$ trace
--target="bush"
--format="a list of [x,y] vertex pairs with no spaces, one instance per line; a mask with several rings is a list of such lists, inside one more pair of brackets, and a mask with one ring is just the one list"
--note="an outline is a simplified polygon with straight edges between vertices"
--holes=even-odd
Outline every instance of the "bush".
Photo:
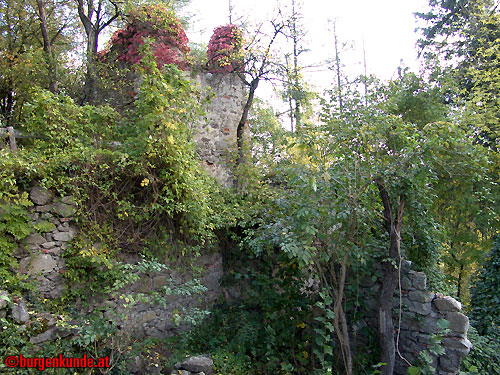
[[486,374],[493,375],[500,375],[500,343],[498,339],[500,336],[500,330],[497,329],[488,334],[483,336],[479,335],[477,330],[472,326],[471,326],[468,333],[468,337],[473,345],[473,348],[469,354],[464,360],[462,365],[462,369],[471,374],[478,375]]

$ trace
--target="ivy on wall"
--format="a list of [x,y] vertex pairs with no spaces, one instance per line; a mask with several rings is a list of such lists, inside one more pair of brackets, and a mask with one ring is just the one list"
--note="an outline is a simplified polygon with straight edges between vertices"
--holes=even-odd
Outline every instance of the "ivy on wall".
[[151,38],[153,42],[150,46],[152,54],[156,57],[157,66],[161,67],[167,64],[174,64],[182,70],[186,70],[188,66],[187,55],[189,52],[188,39],[179,20],[172,11],[157,5],[141,7],[131,13],[128,18],[128,22],[127,26],[116,31],[113,35],[110,41],[110,48],[100,52],[101,59],[111,61],[115,59],[125,62],[131,65],[141,63],[143,56],[141,52],[141,48],[145,43],[147,38]]
[[243,67],[243,34],[241,29],[237,26],[232,24],[226,25],[215,28],[209,43],[207,52],[208,66],[209,71],[213,73],[218,72],[228,73],[230,72],[241,71]]

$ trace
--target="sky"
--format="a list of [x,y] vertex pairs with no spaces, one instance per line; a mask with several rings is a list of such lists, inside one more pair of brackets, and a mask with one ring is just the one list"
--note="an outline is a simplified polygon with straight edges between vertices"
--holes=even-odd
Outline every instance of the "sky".
[[[413,13],[427,10],[428,0],[303,0],[302,12],[304,16],[303,23],[307,31],[305,45],[310,50],[302,55],[301,65],[316,65],[334,57],[333,21],[335,20],[339,43],[346,45],[341,52],[341,61],[347,74],[353,76],[364,74],[363,43],[365,47],[367,73],[376,75],[382,79],[387,80],[394,76],[401,62],[414,71],[418,71],[416,42],[419,35],[414,31],[418,24]],[[185,11],[191,13],[191,27],[186,31],[190,41],[208,43],[214,27],[229,23],[229,0],[191,0],[191,4]],[[231,0],[233,8],[233,17],[256,22],[268,20],[276,8],[277,0]],[[319,91],[329,88],[334,81],[334,71],[329,71],[324,64],[322,68],[309,69],[305,78]],[[285,9],[290,0],[280,0],[279,9]]]

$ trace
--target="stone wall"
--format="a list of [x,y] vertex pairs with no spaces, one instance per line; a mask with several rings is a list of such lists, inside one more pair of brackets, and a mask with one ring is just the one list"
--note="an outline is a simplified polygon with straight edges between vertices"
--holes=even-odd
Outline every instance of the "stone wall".
[[[232,73],[210,73],[203,71],[197,73],[193,73],[190,79],[200,85],[201,90],[209,88],[214,95],[206,110],[206,116],[198,123],[192,124],[193,137],[203,166],[222,186],[231,187],[233,178],[228,160],[231,154],[236,148],[236,131],[247,97],[247,91],[246,87],[238,76]],[[111,104],[118,112],[122,113],[132,105],[140,90],[141,78],[135,74],[128,73],[126,77],[117,78],[118,83],[114,87],[102,88],[99,92],[100,102]],[[0,138],[2,133],[0,127]]]
[[[411,262],[403,261],[401,277],[401,290],[402,314],[399,338],[399,351],[401,355],[397,354],[394,375],[406,375],[408,367],[412,365],[419,366],[419,353],[428,349],[431,345],[431,340],[434,335],[442,335],[441,344],[445,350],[444,354],[440,356],[430,354],[433,360],[432,365],[437,375],[458,375],[462,358],[468,354],[472,346],[467,337],[467,333],[469,326],[469,320],[461,311],[461,304],[451,297],[433,293],[427,290],[427,279],[425,274],[411,269]],[[354,337],[359,329],[363,327],[371,327],[376,330],[377,324],[377,300],[380,284],[365,280],[362,285],[361,292],[368,310],[366,318],[356,324],[354,328]],[[393,319],[396,330],[396,339],[399,326],[399,312],[400,300],[398,291],[394,299],[393,311],[394,315]],[[448,322],[448,329],[441,329],[438,324],[441,319]],[[363,340],[357,343],[359,350],[363,350]]]
[[[174,287],[193,279],[193,268],[201,283],[206,289],[202,296],[196,295],[176,295],[166,296],[163,306],[140,302],[125,310],[119,300],[110,296],[104,299],[94,298],[94,304],[82,313],[89,313],[98,308],[105,310],[104,314],[110,314],[110,319],[116,320],[116,316],[126,312],[127,318],[117,322],[120,327],[136,337],[147,336],[161,338],[172,336],[186,327],[173,319],[174,311],[188,310],[192,308],[206,308],[216,301],[221,292],[220,281],[223,273],[221,255],[217,253],[207,253],[196,258],[192,264],[180,267],[177,263],[171,262],[162,270],[142,275],[140,281],[119,292],[126,294],[149,293],[160,290],[165,287]],[[29,276],[37,285],[37,294],[42,298],[53,299],[61,296],[66,286],[62,275],[66,269],[64,255],[69,243],[78,232],[73,216],[76,211],[72,197],[58,197],[47,190],[37,186],[31,190],[29,196],[34,205],[29,209],[33,226],[46,229],[40,233],[32,233],[18,245],[15,255],[19,262],[18,272]],[[127,260],[133,263],[140,258]]]
[[37,282],[39,295],[43,298],[56,298],[61,296],[64,284],[62,274],[65,269],[65,262],[62,256],[63,252],[67,249],[68,243],[74,236],[76,232],[73,217],[76,210],[71,197],[56,197],[48,190],[35,186],[30,193],[30,198],[34,205],[30,210],[30,215],[34,226],[41,228],[46,231],[32,233],[20,243],[14,255],[19,260],[19,273],[28,275]]
[[240,120],[247,97],[247,92],[244,85],[237,75],[229,73],[223,74],[215,74],[202,72],[197,75],[196,79],[202,88],[209,86],[215,95],[207,109],[207,115],[204,120],[193,128],[195,142],[203,165],[218,182],[227,187],[233,186],[229,158],[236,148],[236,134],[237,126]]
[[[468,354],[472,346],[467,337],[467,332],[469,328],[469,318],[461,312],[461,304],[451,297],[433,293],[426,290],[426,277],[424,273],[412,271],[408,261],[407,266],[401,282],[402,292],[402,299],[404,308],[400,336],[400,349],[402,356],[412,363],[416,363],[417,355],[428,347],[430,335],[442,335],[441,343],[445,350],[445,354],[438,356],[434,356],[434,366],[438,375],[454,375],[459,373],[461,360]],[[396,374],[406,374],[406,364],[400,358],[397,363]],[[439,320],[446,320],[449,328],[445,331],[437,325]]]

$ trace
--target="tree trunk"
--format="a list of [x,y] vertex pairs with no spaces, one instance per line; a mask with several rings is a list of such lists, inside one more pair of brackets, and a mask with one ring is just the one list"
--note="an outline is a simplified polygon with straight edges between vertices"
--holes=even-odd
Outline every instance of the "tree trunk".
[[82,104],[88,103],[89,104],[95,104],[97,96],[97,84],[98,80],[97,67],[97,58],[98,38],[98,34],[92,26],[90,34],[88,37],[87,50],[87,69]]
[[[398,269],[390,261],[386,261],[383,266],[384,275],[382,283],[382,286],[379,297],[379,302],[378,321],[379,325],[378,329],[380,350],[380,363],[387,363],[382,369],[382,375],[391,375],[393,374],[395,359],[395,353],[394,326],[392,318],[392,302],[395,290],[396,290],[398,281]],[[393,239],[396,235],[394,231],[391,237],[391,243],[389,251],[390,253],[394,250]],[[391,256],[391,260],[396,259]]]
[[[237,128],[236,138],[237,144],[237,151],[236,168],[243,164],[245,159],[244,138],[244,134],[245,126],[248,120],[248,116],[253,102],[256,90],[259,84],[260,79],[256,78],[250,82],[249,89],[249,93],[239,122]],[[234,179],[234,186],[239,189],[241,180],[237,170]]]
[[58,89],[57,77],[55,61],[52,51],[51,41],[48,34],[47,26],[47,22],[46,15],[43,2],[42,0],[36,0],[37,5],[39,14],[41,32],[42,34],[44,55],[48,66],[49,90],[50,91],[55,94],[57,93]]
[[5,107],[3,115],[6,120],[6,124],[9,125],[13,125],[14,119],[13,120],[14,100],[14,94],[13,89],[11,85],[9,85],[6,101],[5,99]]
[[342,116],[343,110],[343,100],[342,96],[341,77],[341,72],[340,53],[338,47],[338,41],[336,31],[336,22],[334,22],[334,36],[335,56],[335,60],[337,79],[337,89],[339,108],[340,113]]
[[295,120],[295,127],[297,131],[300,126],[300,100],[298,96],[299,90],[299,73],[298,58],[299,54],[298,49],[299,39],[298,41],[297,24],[297,15],[295,7],[295,1],[293,0],[292,3],[292,29],[293,51],[293,77],[294,83],[293,93],[295,104],[294,114]]
[[461,297],[461,292],[463,276],[464,266],[465,265],[461,264],[459,270],[457,284],[457,298],[460,299]]
[[394,218],[389,196],[381,180],[375,180],[384,208],[384,222],[386,230],[390,236],[390,240],[388,252],[388,259],[384,260],[383,267],[384,275],[382,281],[382,285],[379,296],[378,307],[378,331],[380,350],[380,362],[386,364],[381,369],[381,375],[393,375],[395,362],[395,356],[396,350],[394,337],[395,331],[392,316],[392,306],[394,293],[397,287],[399,271],[397,264],[399,264],[402,219],[404,212],[405,202],[405,197],[399,197],[398,207]]

